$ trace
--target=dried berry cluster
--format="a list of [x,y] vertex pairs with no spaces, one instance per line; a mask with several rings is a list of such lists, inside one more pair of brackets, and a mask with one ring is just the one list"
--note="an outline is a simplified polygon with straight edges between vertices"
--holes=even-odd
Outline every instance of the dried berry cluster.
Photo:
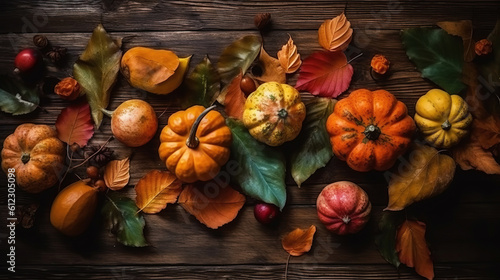
[[35,35],[33,38],[33,42],[36,47],[43,53],[55,64],[59,64],[63,61],[67,54],[67,49],[63,47],[57,46],[51,46],[50,42],[46,36],[42,35]]

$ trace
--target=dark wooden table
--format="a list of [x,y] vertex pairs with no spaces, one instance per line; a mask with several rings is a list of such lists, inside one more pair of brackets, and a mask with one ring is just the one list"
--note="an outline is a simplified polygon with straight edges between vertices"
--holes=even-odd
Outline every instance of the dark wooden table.
[[[287,177],[288,202],[278,224],[270,227],[259,224],[253,217],[254,200],[250,199],[233,222],[217,230],[209,230],[177,205],[171,206],[157,215],[146,215],[146,237],[151,246],[144,248],[130,248],[117,243],[112,235],[105,230],[98,217],[87,234],[78,238],[65,238],[50,225],[48,213],[55,191],[49,191],[36,197],[18,195],[18,206],[36,199],[41,202],[33,228],[27,230],[19,227],[16,232],[16,273],[6,272],[6,262],[2,261],[1,279],[283,279],[287,254],[281,247],[281,236],[297,227],[305,228],[314,223],[318,228],[312,250],[303,256],[291,258],[288,279],[422,279],[414,271],[402,265],[398,271],[380,256],[374,242],[378,222],[387,203],[387,185],[382,174],[377,172],[357,173],[348,168],[345,163],[333,158],[325,168],[321,169],[299,188]],[[121,0],[90,1],[23,0],[0,2],[0,67],[2,74],[11,71],[17,49],[30,46],[34,34],[47,35],[53,44],[66,47],[70,56],[66,65],[59,68],[51,67],[48,73],[61,78],[71,74],[71,66],[85,47],[93,29],[101,22],[112,37],[123,37],[123,51],[135,46],[172,49],[180,56],[192,55],[191,68],[207,54],[215,63],[224,48],[234,40],[244,35],[257,34],[253,22],[254,14],[267,12],[272,14],[272,31],[264,36],[265,49],[275,55],[291,34],[303,58],[321,48],[317,42],[317,30],[323,20],[332,18],[344,10],[345,2],[328,0],[306,1],[136,1]],[[401,28],[433,25],[438,21],[472,19],[475,29],[474,38],[482,38],[492,29],[500,11],[499,0],[479,1],[402,1],[358,0],[348,2],[346,13],[355,31],[353,44],[365,54],[353,63],[355,71],[349,92],[356,88],[386,89],[403,101],[413,116],[416,99],[435,85],[421,77],[404,52],[399,35]],[[436,279],[499,279],[500,249],[500,178],[473,171],[459,171],[450,187],[444,194],[421,205],[427,224],[427,238],[435,265]],[[351,180],[364,187],[373,202],[373,215],[365,230],[355,236],[341,237],[330,234],[317,219],[315,204],[316,197],[325,185],[340,180]],[[109,143],[119,157],[131,156],[131,185],[122,191],[133,197],[133,185],[150,170],[165,168],[157,156],[158,139],[147,145],[134,149],[126,148],[116,141]],[[20,117],[0,113],[0,142],[21,123],[30,122],[53,125],[58,115],[69,103],[53,94],[42,96],[41,107],[45,108]],[[110,110],[132,97],[150,101],[158,114],[167,109],[167,113],[160,117],[160,129],[164,126],[169,115],[176,110],[171,98],[142,92],[131,87],[121,76],[111,96]],[[391,60],[394,73],[387,81],[376,83],[369,77],[369,60],[375,53],[382,53]],[[105,119],[102,126],[89,144],[102,144],[111,135],[109,119]],[[6,223],[6,189],[1,188],[1,220]],[[1,254],[4,261],[7,253],[5,226],[1,226]],[[2,172],[0,180],[5,188],[6,176]],[[297,75],[288,80],[294,86]]]

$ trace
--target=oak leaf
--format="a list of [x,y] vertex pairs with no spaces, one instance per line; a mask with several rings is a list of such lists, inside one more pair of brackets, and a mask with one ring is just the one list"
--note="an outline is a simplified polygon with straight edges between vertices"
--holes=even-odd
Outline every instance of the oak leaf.
[[348,46],[352,39],[353,30],[350,23],[347,19],[343,12],[342,14],[334,18],[329,20],[325,20],[318,30],[318,36],[319,44],[325,49],[332,52],[337,51],[344,51]]
[[156,214],[166,207],[168,203],[175,203],[182,189],[182,183],[175,176],[175,175],[167,171],[152,170],[139,180],[135,187],[136,197],[136,204],[140,211],[149,214]]
[[314,95],[318,95],[324,97],[328,97],[335,98],[348,89],[353,73],[353,67],[349,64],[345,55],[343,52],[334,52],[320,51],[312,54],[304,60],[301,68],[296,86],[297,89],[303,91],[307,91]]
[[81,147],[86,146],[89,140],[94,135],[94,128],[90,112],[90,106],[86,101],[78,104],[72,105],[62,110],[57,119],[55,124],[58,138],[69,145],[76,143]]
[[103,178],[107,187],[112,190],[116,191],[121,189],[127,185],[129,181],[130,177],[129,168],[130,170],[129,159],[130,158],[126,158],[121,160],[115,160],[111,161],[106,165],[104,174]]
[[312,225],[307,229],[302,229],[298,228],[289,233],[282,238],[282,243],[283,249],[293,256],[300,256],[310,251],[312,244],[314,235],[316,231],[316,226]]
[[400,261],[410,267],[414,267],[418,274],[430,280],[434,278],[434,272],[433,263],[430,257],[430,252],[427,246],[425,238],[426,224],[418,221],[410,221],[406,220],[398,230],[397,235],[396,248]]
[[270,82],[286,83],[286,76],[285,71],[282,67],[278,59],[271,57],[262,46],[261,49],[258,60],[258,64],[262,69],[262,74],[258,76],[254,75],[254,78],[261,83]]
[[278,59],[281,66],[287,74],[293,73],[297,71],[301,66],[302,62],[300,55],[297,51],[297,48],[293,41],[290,35],[288,42],[284,45],[283,45],[281,49],[277,54]]
[[246,98],[240,86],[242,78],[242,73],[240,72],[225,88],[222,94],[224,100],[223,102],[225,111],[228,115],[237,119],[242,120],[242,119]]
[[425,145],[415,144],[407,156],[396,163],[393,169],[385,174],[389,181],[388,191],[389,195],[389,201],[386,210],[399,211],[411,204],[437,195],[443,192],[450,184],[454,176],[456,165],[454,159],[441,153],[434,148]]
[[243,206],[245,202],[245,196],[235,190],[229,186],[220,186],[211,181],[197,184],[197,185],[190,184],[184,187],[179,197],[178,202],[186,211],[195,216],[197,220],[204,224],[209,228],[216,229],[230,222],[235,219],[239,211]]

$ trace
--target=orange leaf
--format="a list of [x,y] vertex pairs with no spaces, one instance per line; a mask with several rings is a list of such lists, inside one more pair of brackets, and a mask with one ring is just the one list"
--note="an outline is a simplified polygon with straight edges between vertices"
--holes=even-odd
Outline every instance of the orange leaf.
[[286,43],[288,44],[283,45],[281,50],[277,53],[278,59],[282,68],[286,71],[284,72],[288,74],[296,72],[300,67],[302,63],[300,56],[301,55],[297,52],[297,48],[292,39],[290,35],[288,42]]
[[225,112],[230,116],[240,120],[242,119],[246,97],[241,89],[240,84],[242,79],[242,75],[241,71],[231,82],[226,88],[224,93],[225,97],[224,102],[225,108]]
[[222,187],[216,184],[213,181],[196,184],[198,185],[188,185],[184,188],[179,197],[178,202],[186,211],[193,215],[202,223],[210,228],[215,229],[235,219],[239,211],[243,206],[245,202],[245,196],[236,191],[229,186]]
[[282,245],[285,251],[287,251],[290,255],[295,256],[300,256],[307,252],[311,249],[312,244],[314,235],[316,231],[316,226],[312,225],[306,230],[298,228],[289,233],[282,238]]
[[166,207],[167,203],[175,203],[182,189],[181,187],[182,183],[171,173],[167,171],[152,170],[139,180],[135,187],[136,195],[136,204],[139,209],[145,213],[152,214],[156,214]]
[[129,169],[129,158],[126,158],[122,160],[114,160],[109,162],[106,166],[104,174],[104,179],[106,186],[112,190],[119,190],[127,185],[130,178]]
[[410,267],[415,267],[416,272],[420,275],[430,280],[434,278],[434,272],[433,263],[430,257],[430,252],[427,246],[425,238],[426,224],[418,221],[410,221],[406,220],[398,230],[397,234],[396,247],[400,261]]
[[62,110],[55,123],[58,138],[69,145],[76,143],[81,147],[87,146],[88,140],[94,135],[94,128],[90,112],[90,108],[88,102],[83,102],[78,104],[72,105]]
[[325,20],[323,24],[319,27],[318,34],[319,44],[325,49],[331,51],[344,51],[348,46],[351,41],[352,37],[353,30],[350,23],[343,13],[338,16],[330,20]]
[[272,57],[265,51],[262,46],[261,49],[258,61],[260,66],[262,67],[262,75],[253,77],[261,83],[270,82],[286,83],[286,76],[285,71],[282,67],[278,59]]
[[462,170],[476,169],[477,170],[482,171],[488,174],[500,174],[500,166],[495,160],[491,152],[484,149],[478,141],[474,139],[469,139],[463,142],[452,150],[452,155],[455,160],[460,166]]

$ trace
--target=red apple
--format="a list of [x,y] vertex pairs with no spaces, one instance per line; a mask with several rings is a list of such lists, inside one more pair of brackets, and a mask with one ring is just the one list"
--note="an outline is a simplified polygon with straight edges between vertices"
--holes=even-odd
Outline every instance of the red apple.
[[345,181],[339,181],[326,186],[319,195],[317,199],[317,211],[319,219],[326,227],[330,231],[339,235],[343,235],[357,233],[364,227],[368,220],[371,209],[371,204],[365,191],[357,185],[351,182]]
[[257,221],[258,221],[263,224],[269,224],[276,220],[280,212],[278,207],[275,205],[267,203],[259,203],[255,205],[254,210],[254,215]]
[[32,48],[24,49],[17,54],[15,58],[14,64],[16,68],[15,72],[19,72],[21,74],[26,74],[35,72],[40,71],[43,63],[43,58],[41,54],[38,50]]

